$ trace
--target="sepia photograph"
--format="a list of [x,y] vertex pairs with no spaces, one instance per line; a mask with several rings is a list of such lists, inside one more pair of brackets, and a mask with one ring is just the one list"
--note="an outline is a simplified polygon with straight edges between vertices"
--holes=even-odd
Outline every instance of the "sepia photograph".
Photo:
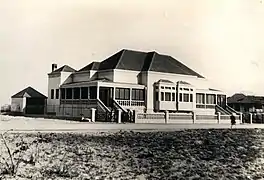
[[164,180],[264,180],[264,17],[264,2],[260,0],[69,0],[0,0],[0,74],[2,78],[0,94],[0,180]]

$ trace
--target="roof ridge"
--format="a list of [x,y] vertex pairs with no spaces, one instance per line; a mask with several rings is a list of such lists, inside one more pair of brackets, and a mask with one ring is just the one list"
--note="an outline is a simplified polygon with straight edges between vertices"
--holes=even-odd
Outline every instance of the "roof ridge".
[[[120,62],[125,52],[125,51],[129,51],[125,49],[122,49],[120,52],[122,52],[121,56],[119,58],[118,61],[115,67],[113,68],[116,69],[120,63]],[[123,52],[122,51],[123,51]]]
[[150,71],[153,61],[154,58],[157,53],[158,55],[158,53],[154,51],[149,53],[153,53],[153,56],[152,56],[150,64],[147,71]]

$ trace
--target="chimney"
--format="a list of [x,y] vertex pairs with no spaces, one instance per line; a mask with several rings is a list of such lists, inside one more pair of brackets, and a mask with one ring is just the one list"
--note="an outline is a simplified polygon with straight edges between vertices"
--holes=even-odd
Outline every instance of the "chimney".
[[56,70],[57,68],[57,64],[52,64],[52,72]]

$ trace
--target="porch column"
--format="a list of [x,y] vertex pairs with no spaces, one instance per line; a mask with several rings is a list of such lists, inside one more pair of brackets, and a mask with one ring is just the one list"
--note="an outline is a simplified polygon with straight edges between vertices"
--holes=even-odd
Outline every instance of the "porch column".
[[205,109],[207,104],[206,99],[206,94],[204,92],[204,103],[205,107],[204,107]]
[[113,100],[115,100],[115,97],[116,87],[113,87]]
[[80,95],[79,99],[82,99],[82,93],[81,88],[83,87],[79,87]]
[[130,88],[130,106],[132,106],[132,88]]
[[97,99],[101,98],[99,96],[99,94],[100,86],[98,84],[97,89]]
[[90,87],[88,85],[88,90],[87,91],[88,95],[88,99],[90,99]]

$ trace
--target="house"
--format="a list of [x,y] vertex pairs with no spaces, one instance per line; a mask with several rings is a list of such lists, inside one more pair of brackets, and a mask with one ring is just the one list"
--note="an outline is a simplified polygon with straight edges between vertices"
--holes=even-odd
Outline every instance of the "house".
[[24,114],[44,114],[44,111],[46,104],[47,97],[31,87],[28,87],[17,93],[11,97],[11,112],[19,113]]
[[99,62],[92,62],[78,71],[66,65],[56,70],[56,65],[52,64],[52,72],[48,74],[48,106],[47,110],[51,113],[55,113],[58,115],[78,116],[85,113],[88,117],[88,109],[93,108],[97,109],[98,111],[109,112],[114,109],[121,109],[124,113],[129,110],[149,113],[169,111],[174,113],[181,112],[186,113],[195,112],[202,115],[212,115],[221,110],[222,113],[226,112],[226,96],[224,92],[210,88],[208,81],[204,77],[169,55],[165,55],[155,52],[144,52],[124,49]]
[[232,96],[227,98],[227,105],[231,107],[237,111],[239,111],[243,113],[254,112],[259,111],[263,112],[264,106],[264,97],[260,96],[257,96],[245,95],[241,93],[237,93]]

